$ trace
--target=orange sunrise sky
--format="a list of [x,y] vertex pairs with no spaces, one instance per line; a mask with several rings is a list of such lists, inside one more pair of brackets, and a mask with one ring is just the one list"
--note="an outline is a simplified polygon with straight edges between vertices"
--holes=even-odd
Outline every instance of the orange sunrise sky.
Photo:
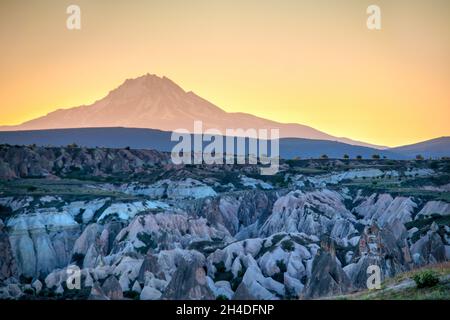
[[[1,0],[0,5],[0,125],[15,125],[59,109],[94,103],[127,79],[150,73],[167,76],[187,91],[192,91],[227,111],[242,111],[282,122],[294,122],[308,125],[333,135],[388,146],[403,145],[450,134],[450,0],[341,0],[318,0],[312,1],[290,0],[158,0],[136,1],[114,0]],[[66,25],[66,7],[75,3],[81,7],[82,30],[67,30]],[[367,8],[372,3],[381,7],[382,28],[379,32],[366,28]]]

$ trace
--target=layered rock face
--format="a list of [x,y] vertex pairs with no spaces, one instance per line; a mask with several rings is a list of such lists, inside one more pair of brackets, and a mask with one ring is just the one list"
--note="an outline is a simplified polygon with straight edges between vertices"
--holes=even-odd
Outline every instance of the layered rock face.
[[17,262],[19,273],[27,277],[35,277],[44,276],[56,268],[65,267],[70,260],[72,247],[80,232],[80,227],[69,214],[54,212],[38,211],[25,215],[21,215],[10,219],[7,224],[9,231],[9,239],[11,243],[11,247]]
[[240,299],[279,299],[285,297],[296,297],[301,293],[307,280],[310,275],[313,258],[318,249],[317,238],[298,233],[279,233],[270,237],[249,239],[233,243],[221,250],[217,250],[208,257],[208,275],[214,282],[216,289],[224,287],[224,282],[229,282],[229,288],[223,294],[229,298]]
[[244,238],[248,238],[257,236],[260,228],[266,219],[271,215],[273,206],[278,196],[276,192],[258,190],[237,192],[231,194],[222,194],[216,197],[200,199],[194,203],[187,205],[186,210],[192,215],[206,218],[212,224],[226,227],[230,234],[239,239]]
[[[394,276],[395,274],[409,270],[413,266],[410,251],[406,237],[407,235],[405,227],[400,223],[382,229],[375,223],[365,227],[363,234],[362,233],[357,249],[353,258],[353,262],[343,268],[349,276],[354,286],[360,288],[366,288],[367,282],[367,268],[374,265],[380,267],[382,279]],[[397,226],[398,230],[393,229]]]
[[319,236],[325,234],[329,234],[337,240],[348,239],[357,234],[354,224],[357,221],[344,205],[344,197],[339,193],[328,190],[322,190],[320,191],[308,192],[294,191],[285,196],[278,199],[274,205],[273,212],[261,228],[259,235],[266,236],[278,232],[303,232],[307,234]]
[[170,155],[151,150],[104,149],[100,148],[93,149],[79,148],[75,146],[67,148],[48,148],[31,146],[29,147],[18,147],[0,146],[0,178],[4,179],[34,177],[49,176],[58,176],[71,173],[79,174],[81,173],[93,176],[100,176],[113,173],[120,174],[141,173],[149,170],[149,166],[153,165],[157,163],[163,165],[169,163]]
[[337,259],[333,240],[326,237],[322,240],[321,247],[313,262],[311,275],[304,294],[306,298],[313,298],[324,297],[332,295],[339,295],[347,293],[352,290],[352,283],[347,275],[342,268],[340,261]]
[[[434,222],[427,233],[411,246],[411,252],[416,263],[416,264],[423,265],[445,261],[449,259],[449,246],[445,244],[445,239],[444,241],[439,233],[439,226]],[[447,227],[445,231],[449,231]]]
[[4,222],[0,218],[0,281],[2,281],[17,275],[17,269],[14,257],[11,248],[10,242],[7,234],[5,230]]
[[176,300],[184,299],[199,300],[216,299],[207,281],[206,273],[205,260],[203,256],[199,254],[194,253],[190,255],[183,257],[182,261],[177,266],[177,268],[166,288],[162,297],[163,299]]
[[372,194],[360,204],[354,208],[354,212],[368,221],[372,220],[376,220],[380,226],[388,225],[396,220],[398,220],[403,223],[411,221],[413,213],[418,206],[410,197],[397,197],[393,198],[390,194]]

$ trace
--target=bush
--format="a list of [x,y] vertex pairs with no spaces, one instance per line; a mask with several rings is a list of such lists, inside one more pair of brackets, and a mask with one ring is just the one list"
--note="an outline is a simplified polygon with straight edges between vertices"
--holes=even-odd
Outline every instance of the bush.
[[37,191],[37,187],[33,186],[28,186],[27,189],[28,192],[33,192]]
[[136,250],[140,253],[145,255],[148,251],[151,247],[151,249],[156,249],[157,247],[157,243],[153,240],[151,235],[147,233],[143,232],[139,232],[137,235],[138,240],[139,240],[144,243],[144,246],[136,248]]
[[419,272],[413,276],[413,280],[416,282],[417,288],[423,288],[432,287],[438,284],[439,280],[438,276],[434,271],[430,270],[426,270],[426,271]]
[[236,278],[232,279],[230,282],[231,287],[233,291],[236,291],[238,287],[242,281],[244,276],[247,269],[244,267],[240,269]]
[[34,293],[35,293],[33,289],[29,288],[25,289],[23,292],[26,294],[30,295],[34,295]]
[[216,271],[214,275],[214,280],[215,282],[220,281],[231,281],[233,278],[233,274],[231,271],[227,271],[225,265],[223,261],[219,261],[221,262],[214,264]]
[[287,272],[287,267],[284,261],[282,260],[278,260],[277,259],[276,264],[279,269],[281,273],[283,273]]
[[6,220],[4,219],[8,218],[12,213],[12,210],[8,207],[7,207],[0,205],[0,219]]
[[130,299],[135,300],[139,300],[140,294],[137,292],[130,290],[131,291],[126,291],[123,293],[124,297]]
[[288,252],[296,250],[295,249],[294,243],[290,240],[283,240],[285,241],[281,242],[281,246],[284,251],[288,251]]
[[67,149],[68,148],[72,149],[79,148],[79,147],[76,143],[72,143],[72,144],[67,145]]
[[74,253],[71,260],[72,260],[73,264],[74,263],[81,268],[83,265],[84,260],[85,256],[84,254],[78,253]]

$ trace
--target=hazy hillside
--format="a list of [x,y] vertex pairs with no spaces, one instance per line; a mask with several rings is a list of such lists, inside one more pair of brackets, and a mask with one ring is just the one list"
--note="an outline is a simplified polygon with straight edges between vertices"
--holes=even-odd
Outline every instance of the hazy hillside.
[[391,151],[402,154],[409,157],[414,157],[417,155],[436,157],[446,157],[450,156],[450,137],[442,137],[434,139],[425,141],[414,144],[398,147],[390,149]]
[[[16,145],[28,145],[35,144],[41,146],[65,146],[74,143],[80,146],[91,147],[98,147],[121,148],[128,147],[136,149],[154,149],[160,151],[171,151],[173,147],[177,142],[170,141],[171,132],[149,129],[123,128],[80,128],[78,129],[64,129],[0,132],[0,143]],[[392,152],[388,150],[380,150],[372,148],[352,145],[334,141],[291,138],[282,138],[280,141],[280,154],[282,158],[291,159],[295,157],[310,158],[310,157],[317,158],[324,154],[333,158],[342,158],[345,153],[353,158],[359,155],[365,158],[369,158],[375,154],[393,159],[401,159],[405,158],[402,154]]]

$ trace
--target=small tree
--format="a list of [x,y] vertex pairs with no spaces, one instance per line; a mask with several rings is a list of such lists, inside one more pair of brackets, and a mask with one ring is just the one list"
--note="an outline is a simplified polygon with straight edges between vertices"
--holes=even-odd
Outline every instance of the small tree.
[[343,158],[345,159],[349,159],[349,155],[348,154],[344,154]]
[[380,159],[380,155],[376,154],[373,154],[372,157],[372,159],[376,159],[374,160],[379,159]]
[[362,160],[363,157],[361,155],[357,155],[356,158],[358,160]]
[[70,144],[66,147],[71,148],[78,148],[78,145],[75,143],[71,143],[73,144]]

